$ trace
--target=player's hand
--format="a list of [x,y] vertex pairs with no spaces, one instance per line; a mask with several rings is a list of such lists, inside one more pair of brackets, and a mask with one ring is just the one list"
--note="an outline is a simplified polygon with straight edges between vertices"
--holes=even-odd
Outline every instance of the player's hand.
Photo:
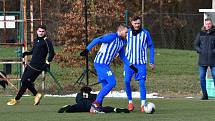
[[152,70],[156,69],[155,68],[155,65],[153,64],[151,64],[149,65]]
[[87,56],[89,52],[89,51],[90,50],[87,49],[83,50],[80,54],[80,56]]
[[23,58],[27,55],[31,55],[31,52],[27,51],[26,51],[22,53],[22,58]]
[[44,64],[42,69],[47,72],[48,71],[50,70],[50,64],[47,60],[45,64]]
[[28,56],[28,52],[23,52],[22,54],[22,58],[24,58],[27,54]]
[[133,65],[128,66],[136,73],[138,73],[138,69]]

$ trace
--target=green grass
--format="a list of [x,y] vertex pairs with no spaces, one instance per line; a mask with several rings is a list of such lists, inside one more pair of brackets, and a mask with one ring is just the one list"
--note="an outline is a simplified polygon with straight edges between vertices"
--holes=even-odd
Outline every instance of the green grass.
[[[74,98],[62,98],[44,97],[39,106],[32,106],[33,101],[33,97],[23,97],[21,102],[14,106],[7,106],[6,101],[12,97],[8,97],[2,96],[0,102],[0,119],[3,121],[61,121],[215,121],[215,109],[214,102],[215,100],[201,101],[197,98],[193,99],[184,99],[180,98],[174,99],[148,99],[156,105],[156,112],[153,114],[147,114],[139,112],[139,100],[137,99],[134,100],[135,108],[134,112],[127,114],[123,113],[117,114],[119,113],[100,114],[78,113],[68,113],[58,114],[57,111],[60,107],[66,104],[74,104]],[[106,98],[104,101],[104,105],[110,105],[116,107],[127,107],[127,100],[122,98]]]

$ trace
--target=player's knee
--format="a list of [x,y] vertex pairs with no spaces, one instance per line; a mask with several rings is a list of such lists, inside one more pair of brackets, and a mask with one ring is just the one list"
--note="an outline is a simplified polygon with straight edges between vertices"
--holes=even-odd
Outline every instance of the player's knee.
[[130,85],[130,81],[125,81],[125,83],[124,81],[125,85]]
[[138,75],[135,79],[136,80],[144,82],[146,81],[146,76],[142,75]]

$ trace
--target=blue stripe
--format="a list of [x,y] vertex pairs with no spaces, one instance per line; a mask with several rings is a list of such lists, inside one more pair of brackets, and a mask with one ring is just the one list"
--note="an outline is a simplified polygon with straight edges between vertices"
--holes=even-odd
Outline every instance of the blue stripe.
[[116,39],[109,43],[105,43],[105,45],[103,42],[102,46],[96,56],[96,57],[94,61],[96,63],[105,64],[109,65],[119,51],[124,45],[123,39],[122,41],[118,36]]
[[142,58],[141,53],[141,43],[140,45],[141,41],[141,39],[142,35],[141,37],[142,33],[140,33],[139,36],[139,41],[137,49],[138,47],[138,58],[137,62],[138,60],[137,64],[140,64],[141,62],[141,56]]
[[[140,55],[140,64],[143,64],[143,58],[142,60],[143,56],[143,55],[142,51],[141,53],[143,44],[141,44],[139,45],[140,49],[139,51]],[[141,34],[141,38],[142,38],[140,42],[141,43],[143,43],[144,39],[143,41],[144,37],[144,33],[142,31]]]
[[127,59],[128,59],[130,63],[132,63],[130,50],[132,46],[128,46],[131,45],[131,41],[133,41],[129,38],[132,37],[131,33],[131,29],[128,33],[129,33],[129,37],[127,41],[128,41],[127,44],[127,48],[126,53],[129,53],[127,55]]
[[110,45],[109,43],[105,52],[104,59],[103,58],[102,63],[106,63],[106,61],[105,61],[108,57],[107,58],[107,53],[109,55],[108,51],[110,47]]
[[144,33],[143,43],[143,47],[144,51],[143,50],[144,54],[143,52],[144,56],[142,57],[144,57],[143,61],[145,62],[143,63],[146,63],[147,55],[146,48],[147,50],[146,36],[147,38],[146,33]]
[[110,52],[108,53],[108,57],[107,55],[105,59],[106,61],[103,62],[106,64],[110,63],[110,62],[113,57],[114,52],[115,54],[116,48],[115,50],[116,46],[113,45],[115,45],[115,41],[113,41],[110,45],[109,43],[109,47],[106,52]]
[[102,62],[102,57],[105,55],[103,53],[100,53],[96,56],[96,60],[93,62],[98,63],[102,63],[101,60]]

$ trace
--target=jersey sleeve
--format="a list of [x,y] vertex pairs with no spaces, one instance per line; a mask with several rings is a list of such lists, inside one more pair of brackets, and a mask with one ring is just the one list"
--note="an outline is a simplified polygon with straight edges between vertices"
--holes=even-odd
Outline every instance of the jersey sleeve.
[[147,34],[147,46],[150,50],[150,64],[154,64],[154,45],[151,37],[149,33],[150,32],[145,33]]
[[49,41],[48,44],[49,53],[48,56],[48,62],[51,62],[53,59],[55,55],[54,49],[51,41]]
[[119,52],[119,56],[124,63],[129,66],[130,64],[129,60],[127,59],[125,55],[125,51],[123,47]]
[[92,42],[88,45],[86,49],[90,50],[89,51],[96,45],[102,43],[109,43],[113,41],[116,37],[116,33],[109,33],[111,34],[107,34],[96,38],[92,40]]
[[27,51],[25,51],[26,53],[26,55],[32,55],[33,53],[33,51],[35,46],[36,40],[34,38],[33,45],[33,46],[31,50]]

